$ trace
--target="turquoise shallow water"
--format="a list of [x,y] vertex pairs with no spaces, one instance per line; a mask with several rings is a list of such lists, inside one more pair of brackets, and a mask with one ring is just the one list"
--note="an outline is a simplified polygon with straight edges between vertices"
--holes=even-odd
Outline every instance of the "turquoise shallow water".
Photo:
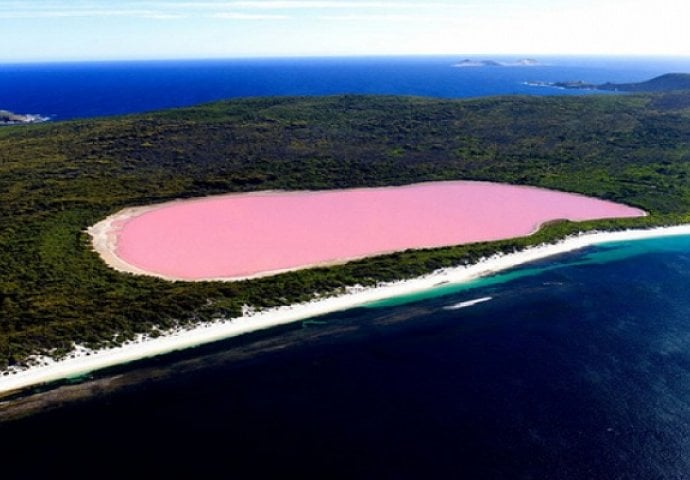
[[[417,296],[332,314],[282,328],[135,365],[104,376],[100,382],[77,386],[89,395],[20,421],[0,424],[4,459],[42,458],[21,464],[23,477],[73,471],[76,450],[80,471],[126,474],[134,458],[139,472],[174,475],[252,477],[299,476],[303,478],[680,479],[690,475],[690,236],[605,244],[547,259],[462,286],[444,286]],[[492,300],[451,311],[446,307],[486,296]]]
[[502,284],[525,277],[542,274],[550,270],[565,268],[575,265],[584,265],[596,263],[604,263],[623,260],[653,252],[683,253],[689,250],[690,241],[688,236],[677,236],[673,237],[661,237],[649,240],[632,242],[608,242],[578,251],[558,256],[558,263],[554,263],[552,258],[515,268],[486,277],[459,284],[447,284],[424,291],[383,300],[367,304],[366,308],[381,308],[397,306],[460,293]]

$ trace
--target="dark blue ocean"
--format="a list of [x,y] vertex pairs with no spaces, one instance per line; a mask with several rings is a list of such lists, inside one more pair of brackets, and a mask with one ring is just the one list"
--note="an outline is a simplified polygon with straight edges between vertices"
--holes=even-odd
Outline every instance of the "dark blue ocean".
[[[428,292],[334,314],[75,379],[0,405],[0,470],[2,478],[119,478],[147,475],[196,478],[441,479],[690,479],[690,236],[596,246],[515,269],[465,285],[445,285]],[[690,59],[539,59],[545,66],[463,69],[449,67],[463,57],[426,58],[270,60],[29,65],[0,66],[0,107],[24,113],[51,114],[54,120],[146,111],[231,97],[290,94],[379,93],[463,97],[518,93],[541,95],[571,93],[544,87],[528,87],[524,81],[641,81],[669,71],[690,71]],[[448,308],[479,297],[491,299],[467,308]],[[32,412],[25,419],[3,420],[5,412]]]
[[[57,120],[141,112],[238,97],[286,95],[319,95],[349,93],[376,94],[394,94],[457,98],[512,94],[545,95],[583,93],[547,87],[528,86],[524,82],[580,80],[593,83],[642,81],[669,72],[690,72],[690,58],[536,57],[541,66],[514,67],[452,68],[465,56],[433,57],[267,59],[184,61],[28,64],[0,65],[0,108],[20,113],[41,114]],[[519,57],[475,57],[471,59],[492,59],[508,63],[516,61]]]
[[[21,479],[61,473],[92,478],[124,476],[130,472],[203,478],[331,478],[604,479],[681,479],[690,477],[690,236],[597,246],[516,269],[462,286],[445,286],[426,293],[338,313],[113,371],[81,384],[62,386],[58,396],[31,417],[0,425],[3,466],[22,465]],[[460,302],[489,296],[491,300],[466,308],[448,309]]]

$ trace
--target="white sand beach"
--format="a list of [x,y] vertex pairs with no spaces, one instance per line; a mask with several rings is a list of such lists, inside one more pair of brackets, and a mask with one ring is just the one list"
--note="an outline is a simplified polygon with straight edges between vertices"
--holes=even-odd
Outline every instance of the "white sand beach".
[[690,224],[669,227],[609,232],[592,232],[571,236],[559,242],[532,247],[516,253],[492,256],[473,265],[440,270],[416,279],[388,283],[369,288],[355,287],[348,289],[348,293],[336,296],[316,299],[310,302],[255,312],[248,308],[244,316],[231,319],[222,319],[185,330],[167,332],[156,338],[143,337],[138,341],[114,348],[96,351],[90,351],[76,345],[74,355],[58,361],[43,358],[39,365],[20,370],[16,369],[0,373],[0,393],[13,391],[39,384],[81,375],[101,369],[196,346],[207,343],[320,315],[348,309],[384,299],[432,289],[439,284],[458,284],[543,258],[572,251],[593,245],[608,242],[638,240],[666,236],[690,235]]

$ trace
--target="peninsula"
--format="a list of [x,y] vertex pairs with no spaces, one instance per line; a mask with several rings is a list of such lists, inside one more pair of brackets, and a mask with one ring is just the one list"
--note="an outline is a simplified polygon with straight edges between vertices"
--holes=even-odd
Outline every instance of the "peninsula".
[[668,73],[646,81],[633,83],[612,83],[596,84],[580,81],[546,82],[531,82],[536,86],[551,86],[566,89],[595,90],[618,92],[665,92],[690,90],[690,74],[686,73]]

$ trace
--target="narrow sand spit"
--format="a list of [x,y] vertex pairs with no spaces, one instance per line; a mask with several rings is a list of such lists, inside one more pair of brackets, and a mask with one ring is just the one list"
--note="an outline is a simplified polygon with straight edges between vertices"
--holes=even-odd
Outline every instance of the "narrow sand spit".
[[90,228],[94,247],[110,267],[126,272],[151,275],[171,280],[237,280],[322,265],[331,265],[376,255],[417,248],[431,248],[524,236],[534,232],[542,223],[557,219],[582,220],[643,216],[644,212],[635,208],[585,196],[530,187],[481,182],[456,181],[415,184],[402,187],[370,188],[309,192],[260,192],[209,197],[122,210]]
[[550,256],[565,253],[600,243],[637,240],[667,236],[690,235],[690,224],[671,227],[613,232],[596,232],[572,236],[556,243],[540,245],[511,254],[493,256],[474,265],[441,270],[416,279],[389,283],[369,288],[352,288],[348,294],[318,299],[306,303],[255,312],[248,312],[241,317],[230,319],[218,319],[211,323],[199,325],[189,330],[168,332],[157,338],[143,338],[139,342],[91,353],[81,348],[76,357],[53,362],[0,376],[0,393],[83,374],[100,369],[195,346],[328,313],[344,310],[376,301],[431,289],[440,284],[457,284]]

